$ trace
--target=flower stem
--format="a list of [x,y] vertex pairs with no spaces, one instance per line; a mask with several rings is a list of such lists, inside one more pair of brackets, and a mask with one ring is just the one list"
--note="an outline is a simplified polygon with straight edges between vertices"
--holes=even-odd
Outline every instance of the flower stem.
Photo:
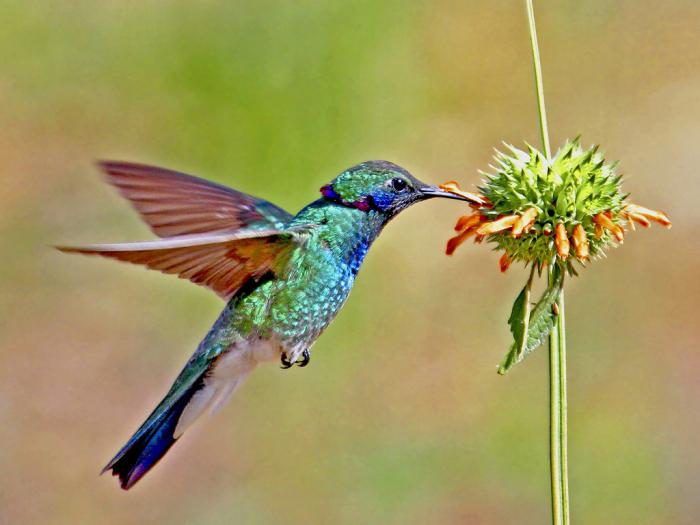
[[561,464],[561,496],[563,524],[569,525],[569,497],[568,474],[568,407],[567,384],[567,358],[566,343],[565,320],[565,310],[564,291],[563,286],[558,301],[558,307],[559,313],[555,328],[558,334],[559,374],[560,406],[560,433],[559,438],[560,442]]
[[[552,519],[553,525],[569,525],[569,502],[568,479],[567,422],[566,349],[564,295],[563,288],[557,302],[557,319],[549,337],[550,428],[550,456]],[[551,158],[540,58],[533,5],[532,0],[526,0],[531,43],[542,147],[548,162]],[[549,267],[548,277],[550,284],[553,279],[554,264]]]
[[532,0],[526,0],[526,5],[528,17],[533,63],[538,109],[542,145],[545,156],[550,160],[551,154],[544,96],[542,74],[534,11]]
[[[556,304],[558,313],[556,322],[549,336],[549,376],[550,398],[550,461],[551,483],[552,522],[555,525],[569,525],[568,459],[567,430],[567,395],[566,372],[566,348],[564,294],[562,290]],[[550,284],[553,278],[551,266],[548,276]]]

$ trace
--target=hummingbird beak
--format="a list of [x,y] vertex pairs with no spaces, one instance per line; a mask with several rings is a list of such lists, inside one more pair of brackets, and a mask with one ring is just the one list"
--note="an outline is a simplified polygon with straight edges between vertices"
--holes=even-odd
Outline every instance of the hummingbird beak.
[[435,186],[423,186],[420,190],[423,199],[433,198],[437,197],[469,201],[466,197],[453,193],[443,190]]

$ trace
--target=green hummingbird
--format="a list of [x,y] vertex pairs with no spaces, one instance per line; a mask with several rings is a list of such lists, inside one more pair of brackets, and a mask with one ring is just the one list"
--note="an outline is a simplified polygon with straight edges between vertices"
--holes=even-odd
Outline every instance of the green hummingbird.
[[212,289],[228,303],[157,407],[103,470],[118,476],[122,489],[129,489],[159,461],[192,422],[206,410],[217,411],[259,363],[280,360],[283,368],[308,365],[311,346],[344,305],[367,251],[387,223],[401,211],[414,204],[435,197],[466,200],[465,198],[419,181],[406,170],[388,161],[367,161],[350,168],[321,188],[321,197],[293,215],[267,201],[197,177],[147,165],[111,161],[99,163],[109,182],[128,200],[160,239],[142,242],[58,248],[65,252],[99,255],[144,266],[183,278]]

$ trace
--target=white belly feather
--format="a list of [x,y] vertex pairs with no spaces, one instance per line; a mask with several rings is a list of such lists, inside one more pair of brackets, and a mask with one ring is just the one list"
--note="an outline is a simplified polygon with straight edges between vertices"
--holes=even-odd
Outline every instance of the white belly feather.
[[195,393],[180,417],[174,433],[176,439],[202,414],[208,409],[213,413],[220,409],[234,392],[244,381],[258,363],[280,359],[281,349],[279,344],[273,341],[258,340],[256,341],[240,341],[217,360],[213,368],[204,380],[204,387]]

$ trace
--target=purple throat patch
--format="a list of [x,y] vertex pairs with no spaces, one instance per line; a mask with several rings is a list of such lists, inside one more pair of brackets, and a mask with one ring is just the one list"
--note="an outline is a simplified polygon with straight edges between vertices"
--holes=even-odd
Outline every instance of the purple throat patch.
[[321,186],[320,191],[323,196],[328,199],[337,202],[343,206],[355,208],[365,212],[368,211],[372,208],[371,204],[367,198],[363,198],[359,200],[350,202],[342,199],[333,188],[331,184]]

